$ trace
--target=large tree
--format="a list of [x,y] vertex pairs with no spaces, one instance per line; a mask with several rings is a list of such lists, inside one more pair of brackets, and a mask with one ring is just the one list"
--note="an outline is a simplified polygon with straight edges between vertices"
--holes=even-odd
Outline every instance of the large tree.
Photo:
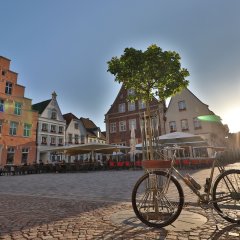
[[[129,95],[129,100],[134,101],[140,99],[146,102],[147,112],[150,116],[150,109],[149,104],[154,96],[161,102],[187,87],[189,82],[185,78],[190,75],[187,69],[181,67],[180,59],[180,55],[174,51],[164,51],[156,45],[150,45],[146,51],[138,50],[131,48],[125,48],[124,54],[119,57],[113,57],[108,63],[108,71],[115,76],[115,81],[123,84],[125,88],[134,90],[134,94]],[[150,158],[153,156],[150,152]]]

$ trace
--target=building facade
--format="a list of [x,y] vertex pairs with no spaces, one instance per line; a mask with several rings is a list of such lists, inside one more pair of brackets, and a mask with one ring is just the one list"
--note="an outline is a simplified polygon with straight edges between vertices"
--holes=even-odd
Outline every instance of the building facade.
[[61,161],[63,156],[60,155],[53,151],[50,151],[51,148],[55,148],[58,146],[64,146],[66,137],[66,122],[62,114],[57,101],[57,95],[54,91],[52,94],[52,98],[48,100],[31,105],[33,109],[39,113],[37,132],[37,162],[52,163],[57,161]]
[[0,166],[11,165],[31,164],[35,163],[36,159],[36,134],[38,114],[37,112],[32,110],[31,106],[32,104],[32,100],[28,98],[24,97],[25,87],[18,84],[17,82],[18,74],[10,70],[10,60],[4,57],[0,57]]
[[100,128],[96,126],[96,125],[91,119],[87,118],[85,118],[81,117],[80,120],[85,130],[83,133],[84,133],[83,137],[82,139],[84,140],[83,143],[100,143],[105,144],[106,142],[106,138],[104,134],[102,133]]
[[209,108],[209,107],[198,99],[190,90],[186,88],[179,93],[172,97],[169,103],[166,113],[166,133],[175,132],[186,132],[201,136],[210,146],[219,147],[225,147],[227,143],[226,142],[226,137],[228,133],[228,127],[220,122],[222,121],[201,121],[198,117],[202,116],[215,115]]
[[[128,146],[130,146],[131,138],[131,130],[134,129],[135,131],[135,143],[137,144],[142,142],[142,136],[141,132],[142,122],[142,117],[146,109],[146,104],[141,100],[133,102],[128,101],[128,95],[135,93],[131,89],[127,90],[124,86],[122,86],[115,100],[108,111],[105,115],[106,131],[106,139],[107,143]],[[164,118],[165,104],[161,103],[161,104],[156,100],[158,99],[154,99],[150,104],[150,108],[151,112],[158,112],[159,117],[158,121],[159,121],[158,125],[159,135],[165,134],[164,123]]]

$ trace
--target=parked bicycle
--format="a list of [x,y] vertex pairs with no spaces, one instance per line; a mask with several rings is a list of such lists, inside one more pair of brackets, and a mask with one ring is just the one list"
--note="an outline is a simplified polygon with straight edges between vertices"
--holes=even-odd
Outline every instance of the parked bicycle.
[[[132,206],[136,215],[142,222],[151,227],[161,228],[171,224],[177,219],[181,212],[184,205],[184,194],[183,189],[178,179],[180,179],[197,195],[200,206],[207,208],[212,207],[221,217],[230,222],[240,224],[240,169],[232,169],[226,170],[223,163],[221,163],[221,158],[217,157],[218,153],[216,152],[212,165],[209,177],[206,180],[204,188],[197,183],[198,182],[187,173],[184,177],[174,166],[177,150],[180,148],[176,147],[169,147],[164,149],[164,151],[172,151],[171,157],[166,160],[145,160],[141,163],[147,172],[136,182],[132,192]],[[213,182],[215,168],[218,169],[219,173]]]

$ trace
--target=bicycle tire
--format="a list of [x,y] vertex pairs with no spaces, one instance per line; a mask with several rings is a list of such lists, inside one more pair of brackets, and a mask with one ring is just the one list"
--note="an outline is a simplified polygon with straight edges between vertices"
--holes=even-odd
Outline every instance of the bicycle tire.
[[[157,189],[158,199],[154,201],[151,192],[149,181],[149,173],[144,174],[136,183],[133,189],[132,194],[132,206],[135,213],[138,218],[145,224],[151,227],[160,228],[164,227],[171,224],[177,219],[181,212],[184,204],[184,195],[183,190],[180,184],[177,179],[173,176],[170,177],[169,189],[166,194],[162,194],[162,188],[165,182],[169,176],[167,172],[161,171],[154,171],[153,174],[155,174],[158,181],[158,185]],[[170,194],[175,196],[168,196],[169,192]]]
[[240,224],[240,170],[238,169],[231,169],[225,171],[218,176],[213,186],[212,193],[213,206],[221,217],[228,221],[228,222]]

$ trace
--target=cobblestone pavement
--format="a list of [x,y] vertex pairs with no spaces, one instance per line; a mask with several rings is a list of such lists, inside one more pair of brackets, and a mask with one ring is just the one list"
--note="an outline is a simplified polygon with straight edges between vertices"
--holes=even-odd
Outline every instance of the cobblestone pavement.
[[[235,225],[231,225],[223,220],[214,213],[220,229],[216,230],[216,225],[210,210],[206,211],[192,204],[196,199],[191,192],[184,188],[187,205],[183,209],[195,213],[201,214],[207,218],[207,223],[190,230],[181,230],[153,229],[139,223],[136,218],[129,219],[126,215],[126,221],[118,223],[112,221],[112,216],[124,211],[132,211],[130,201],[132,188],[137,179],[144,173],[140,170],[136,171],[122,171],[107,171],[83,173],[59,174],[41,174],[17,176],[0,176],[0,239],[18,240],[23,239],[54,239],[58,240],[63,239],[103,239],[107,240],[114,239],[158,239],[181,240],[214,239],[240,239],[240,226]],[[193,170],[189,171],[199,183],[203,184],[209,171],[208,169],[198,170]]]

